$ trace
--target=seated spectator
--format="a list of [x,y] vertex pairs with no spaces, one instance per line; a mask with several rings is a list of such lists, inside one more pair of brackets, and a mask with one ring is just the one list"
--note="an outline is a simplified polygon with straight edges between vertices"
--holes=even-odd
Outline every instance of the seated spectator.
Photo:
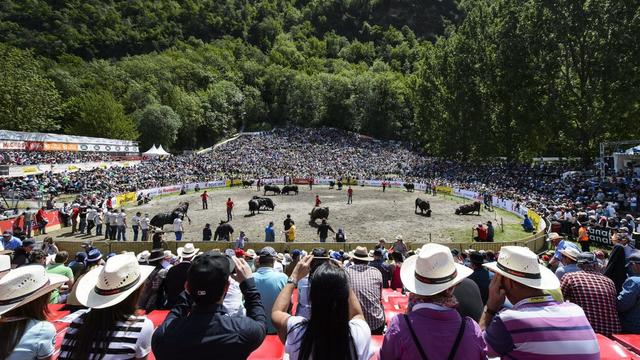
[[162,291],[162,286],[168,270],[162,266],[165,259],[165,252],[161,249],[153,249],[147,263],[155,268],[154,269],[146,280],[145,285],[139,298],[138,307],[144,310],[148,313],[156,309],[163,308],[165,304],[166,300]]
[[195,256],[199,253],[200,249],[194,247],[193,243],[186,243],[184,247],[179,247],[177,250],[178,257],[181,259],[180,263],[173,266],[168,270],[164,281],[163,288],[166,295],[166,303],[164,307],[171,308],[176,304],[178,297],[184,290],[188,272],[191,265],[191,262]]
[[473,272],[468,278],[476,283],[480,292],[483,305],[485,305],[488,297],[488,289],[490,281],[492,276],[490,272],[483,266],[484,262],[484,256],[478,252],[472,252],[469,256],[471,268],[472,268]]
[[[544,290],[556,289],[561,285],[554,273],[539,263],[536,254],[527,248],[515,246],[502,246],[497,261],[483,265],[495,274],[489,287],[489,295],[486,308],[480,323],[488,350],[488,357],[540,359],[550,357],[561,358],[600,359],[600,354],[597,338],[582,309],[576,304],[555,301],[551,295],[545,295]],[[514,307],[500,311],[504,304],[506,298]],[[577,342],[580,346],[571,346]]]
[[5,272],[5,275],[0,278],[0,315],[2,319],[0,323],[0,359],[12,360],[33,359],[49,359],[53,357],[56,332],[54,325],[47,321],[48,305],[51,292],[68,280],[66,277],[55,274],[48,274],[42,266],[27,266]]
[[56,255],[57,254],[59,250],[52,237],[48,236],[44,238],[42,246],[42,249],[46,254],[48,256]]
[[382,276],[382,284],[383,288],[389,288],[389,284],[391,277],[391,268],[388,264],[384,262],[383,257],[383,253],[380,248],[376,248],[373,252],[373,260],[368,265],[376,268],[381,272]]
[[561,262],[562,266],[558,266],[555,273],[559,280],[562,280],[563,275],[568,274],[566,273],[576,272],[580,270],[577,265],[577,260],[580,254],[580,251],[573,247],[569,247],[560,251],[563,256]]
[[359,303],[354,293],[349,286],[348,276],[341,266],[334,261],[326,259],[315,271],[311,280],[310,301],[313,305],[309,319],[298,316],[291,316],[287,312],[291,304],[292,293],[298,282],[308,274],[314,256],[310,255],[304,257],[297,265],[287,283],[277,298],[273,308],[271,317],[281,340],[285,346],[285,352],[290,360],[307,359],[348,359],[369,360],[373,354],[370,348],[371,337],[370,329],[365,320]]
[[3,232],[2,239],[2,245],[4,250],[10,251],[14,251],[18,249],[18,248],[22,246],[22,241],[19,239],[13,236],[13,232],[6,230]]
[[[56,254],[54,259],[54,263],[50,265],[46,268],[47,273],[51,273],[61,275],[66,277],[69,279],[66,283],[67,289],[72,289],[74,282],[74,276],[73,272],[71,268],[65,265],[68,259],[68,252],[64,251],[60,251],[60,252]],[[55,289],[51,294],[50,303],[55,304],[60,303],[64,303],[67,297],[65,296],[61,298],[59,289]]]
[[552,258],[549,263],[550,267],[553,269],[557,268],[560,264],[563,257],[561,251],[566,249],[570,247],[575,249],[576,251],[580,252],[579,248],[573,243],[564,240],[564,238],[557,233],[551,232],[547,237],[546,241],[551,243],[555,248],[554,256]]
[[393,290],[399,289],[404,294],[404,289],[401,278],[400,274],[402,265],[403,265],[404,257],[400,252],[393,252],[389,254],[393,261],[390,267],[391,271],[391,275],[390,288]]
[[78,290],[78,284],[82,277],[93,269],[100,266],[104,264],[100,250],[96,248],[92,248],[87,254],[85,262],[85,266],[83,270],[78,274],[75,277],[74,285],[68,295],[67,300],[67,305],[77,307],[81,307],[83,306],[78,300],[76,296]]
[[349,278],[349,286],[355,294],[363,311],[364,317],[371,330],[371,335],[382,335],[385,327],[385,321],[384,310],[382,304],[382,275],[380,271],[367,264],[374,259],[368,256],[368,249],[363,246],[359,246],[350,254],[351,258],[352,266],[347,267],[345,270]]
[[43,250],[39,249],[34,249],[29,253],[28,260],[28,264],[31,265],[37,265],[46,266],[47,258],[46,254]]
[[68,267],[73,271],[74,279],[77,279],[80,274],[84,273],[84,270],[86,266],[87,253],[83,251],[81,252],[77,252],[75,258],[70,262],[69,263]]
[[628,266],[634,275],[629,277],[623,284],[622,290],[617,297],[617,309],[619,313],[623,332],[626,333],[640,334],[640,252],[636,252],[630,256]]
[[472,270],[460,264],[455,263],[449,248],[438,244],[428,244],[423,246],[419,254],[409,257],[403,265],[402,276],[403,283],[409,292],[412,306],[408,314],[400,315],[393,318],[385,336],[380,352],[380,360],[395,359],[486,359],[486,349],[479,326],[474,320],[460,316],[456,310],[457,301],[453,293],[454,287],[471,274]]
[[151,350],[151,337],[153,333],[153,323],[144,316],[136,316],[136,308],[143,284],[154,268],[150,266],[139,265],[135,256],[131,252],[113,256],[107,260],[105,265],[93,269],[78,281],[79,287],[77,294],[78,302],[91,309],[74,320],[67,330],[63,340],[59,359],[64,360],[80,359],[113,358],[126,358],[145,359]]
[[12,267],[14,268],[29,264],[29,257],[30,253],[34,250],[35,245],[35,241],[32,239],[28,239],[22,242],[21,241],[21,246],[15,249],[13,254]]
[[[274,269],[274,265],[277,254],[275,250],[271,247],[264,247],[258,254],[258,267],[254,276],[256,286],[260,294],[262,303],[265,309],[271,309],[280,292],[287,282],[287,275]],[[267,334],[276,334],[276,329],[273,325],[269,317],[267,320]]]
[[533,223],[529,217],[525,213],[523,223],[521,224],[524,231],[528,232],[532,232],[535,230],[534,227]]
[[[245,359],[264,341],[266,325],[266,316],[250,269],[243,259],[231,258],[212,252],[208,252],[195,258],[188,273],[186,291],[181,294],[177,303],[159,328],[154,333],[152,343],[154,354],[158,360],[183,358],[187,354],[189,358],[204,359],[214,357],[218,359]],[[228,316],[222,305],[231,278],[238,282],[245,300],[247,316]]]
[[616,308],[616,298],[617,294],[613,282],[608,278],[600,273],[599,264],[594,254],[590,252],[581,252],[577,258],[577,265],[580,271],[570,273],[563,276],[561,282],[561,289],[565,300],[569,301],[578,305],[582,308],[594,331],[607,336],[621,331],[621,327]]
[[478,242],[487,242],[488,240],[488,228],[484,226],[485,225],[481,223],[474,227],[474,230],[477,234],[473,239]]

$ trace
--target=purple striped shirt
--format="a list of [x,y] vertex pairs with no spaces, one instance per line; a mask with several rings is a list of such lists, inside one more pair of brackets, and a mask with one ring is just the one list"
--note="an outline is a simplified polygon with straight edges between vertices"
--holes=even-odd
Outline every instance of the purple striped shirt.
[[565,360],[596,360],[600,358],[599,345],[595,334],[582,309],[578,306],[569,302],[559,303],[553,300],[552,296],[542,296],[521,300],[511,309],[506,309],[497,314],[484,332],[484,338],[487,344],[490,357],[507,357],[521,359],[546,359],[561,358]]

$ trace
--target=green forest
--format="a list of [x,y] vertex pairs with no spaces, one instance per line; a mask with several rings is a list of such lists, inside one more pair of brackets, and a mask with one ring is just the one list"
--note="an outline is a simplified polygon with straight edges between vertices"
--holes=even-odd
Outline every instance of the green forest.
[[206,147],[240,130],[255,131],[290,125],[310,127],[328,126],[354,131],[379,138],[409,141],[435,156],[470,158],[502,156],[518,161],[537,156],[593,156],[601,141],[640,138],[640,0],[352,0],[4,0],[0,2],[0,128],[139,140],[144,148],[154,143],[176,151]]

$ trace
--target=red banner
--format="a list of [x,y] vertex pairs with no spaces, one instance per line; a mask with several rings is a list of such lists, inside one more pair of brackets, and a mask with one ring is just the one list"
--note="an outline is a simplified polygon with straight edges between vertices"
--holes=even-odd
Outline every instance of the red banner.
[[44,144],[43,142],[33,141],[27,141],[26,143],[26,147],[25,147],[27,151],[43,151],[44,149]]
[[308,185],[310,181],[310,179],[308,178],[293,178],[292,180],[293,184],[302,185]]
[[0,149],[7,150],[24,150],[25,148],[25,142],[23,141],[0,141]]
[[[13,231],[14,227],[24,228],[23,216],[17,216],[19,217],[12,218],[5,220],[0,221],[0,231],[7,231],[5,230]],[[47,218],[49,222],[47,224],[47,229],[55,230],[61,227],[62,221],[59,211],[55,210],[48,210],[47,213]],[[38,226],[35,222],[33,225],[33,229],[37,229]]]

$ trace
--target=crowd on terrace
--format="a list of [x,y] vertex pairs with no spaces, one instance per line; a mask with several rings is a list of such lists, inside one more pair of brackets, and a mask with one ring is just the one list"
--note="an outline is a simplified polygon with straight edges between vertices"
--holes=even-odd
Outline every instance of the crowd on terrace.
[[27,165],[50,164],[67,164],[93,162],[115,161],[122,158],[122,156],[115,156],[108,153],[80,152],[58,151],[6,151],[0,150],[0,165]]

